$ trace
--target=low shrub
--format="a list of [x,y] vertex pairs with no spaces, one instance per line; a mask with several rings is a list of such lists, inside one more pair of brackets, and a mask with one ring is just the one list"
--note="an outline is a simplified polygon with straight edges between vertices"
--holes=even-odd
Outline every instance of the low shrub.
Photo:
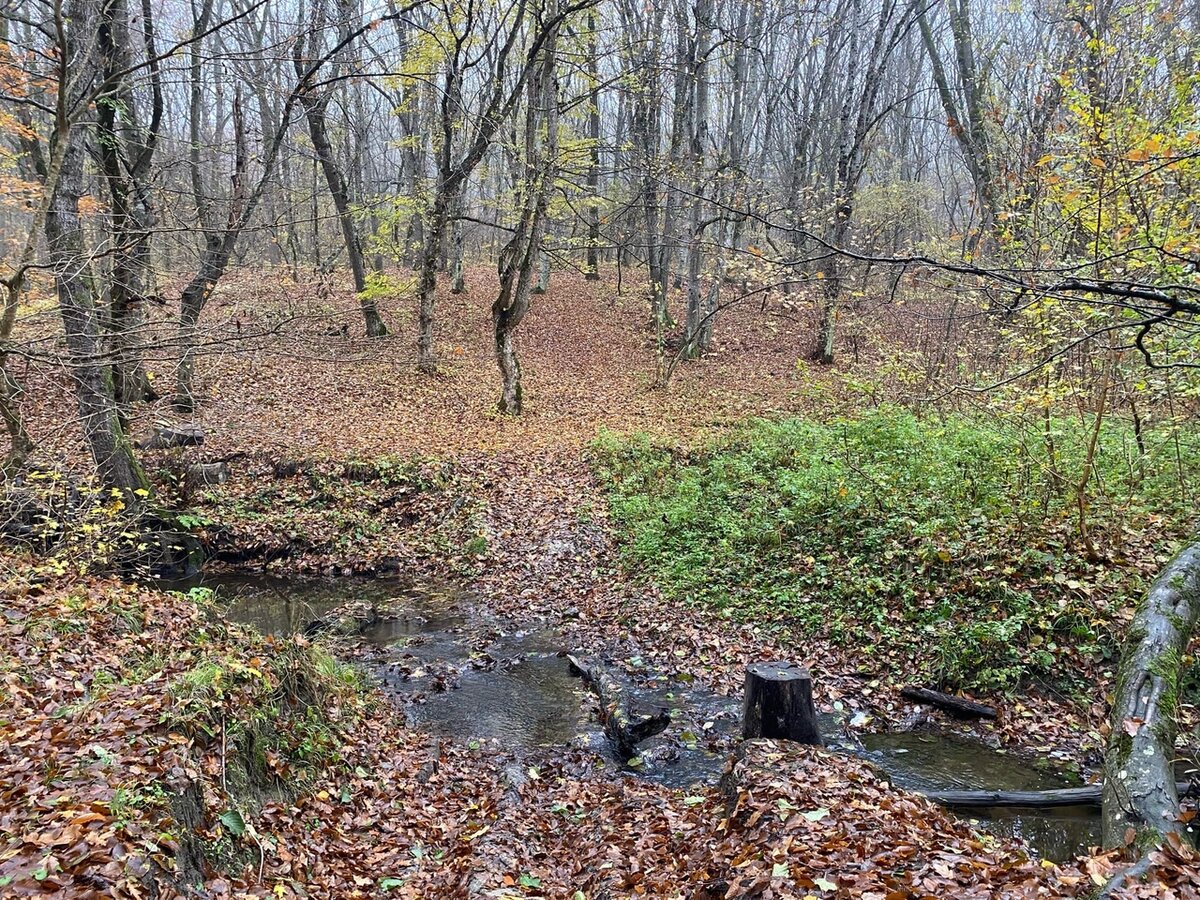
[[1055,677],[1063,654],[1099,657],[1112,651],[1106,633],[1113,612],[1138,586],[1139,569],[1123,563],[1163,548],[1187,525],[1191,512],[1179,489],[1175,446],[1129,464],[1133,435],[1117,420],[1106,426],[1090,475],[1086,507],[1092,539],[1103,543],[1110,565],[1089,562],[1077,537],[1077,484],[1085,459],[1085,429],[1070,422],[1054,422],[1053,456],[1039,433],[1015,425],[957,417],[926,421],[897,408],[882,408],[857,418],[821,423],[803,419],[751,422],[720,440],[698,447],[666,446],[644,435],[602,434],[594,446],[594,460],[621,535],[623,564],[655,581],[669,599],[724,609],[729,615],[855,645],[861,655],[905,653],[931,679],[947,685],[989,690],[1012,688],[1027,677]]

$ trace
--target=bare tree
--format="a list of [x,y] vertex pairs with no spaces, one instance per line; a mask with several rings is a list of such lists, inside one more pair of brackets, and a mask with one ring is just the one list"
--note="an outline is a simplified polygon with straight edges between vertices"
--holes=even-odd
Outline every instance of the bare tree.
[[933,79],[950,129],[961,150],[978,199],[980,217],[978,236],[985,240],[990,240],[1000,205],[1000,188],[990,130],[984,113],[987,100],[986,68],[981,68],[968,0],[945,0],[952,46],[955,80],[951,80],[931,24],[927,4],[918,0],[915,7],[923,43],[931,63]]
[[492,306],[496,358],[502,377],[502,388],[498,409],[503,413],[518,415],[522,412],[523,401],[520,364],[514,346],[514,334],[528,310],[533,277],[538,264],[546,221],[546,213],[557,167],[559,114],[558,87],[555,71],[558,28],[557,24],[548,32],[537,57],[535,73],[529,78],[524,134],[524,177],[521,184],[520,215],[512,236],[501,251],[498,264],[500,285],[499,293]]
[[[548,37],[566,17],[590,7],[596,0],[578,0],[544,15],[542,9],[531,7],[530,0],[520,0],[489,28],[481,19],[485,13],[475,6],[468,6],[465,16],[454,16],[442,23],[449,35],[443,62],[441,98],[436,123],[436,181],[424,225],[424,239],[417,286],[418,314],[418,368],[431,375],[437,369],[434,339],[436,285],[452,206],[487,151],[501,126],[509,119],[518,105]],[[485,30],[484,47],[495,51],[480,102],[461,145],[455,140],[465,101],[464,84],[467,74],[483,61],[474,48],[480,29]],[[526,46],[523,54],[520,47],[524,36]]]
[[[366,269],[361,241],[351,208],[349,191],[346,180],[336,161],[326,122],[327,108],[331,98],[329,91],[306,85],[299,94],[299,101],[305,115],[312,144],[334,203],[352,275],[355,290],[359,297],[366,333],[370,338],[387,335],[387,329],[380,316],[375,301],[366,295]],[[325,0],[316,0],[312,13],[316,27],[309,35],[307,49],[303,35],[296,41],[293,51],[293,60],[297,78],[302,80],[306,70],[324,49],[319,37],[329,25]],[[344,43],[350,26],[348,19],[348,3],[340,2],[337,23],[340,43]],[[330,80],[336,81],[347,66],[338,60]]]
[[101,307],[91,272],[79,205],[84,193],[85,135],[93,93],[101,74],[96,38],[101,24],[100,0],[72,0],[63,16],[55,19],[61,66],[51,157],[61,154],[58,176],[54,183],[44,225],[47,246],[67,343],[67,365],[73,382],[82,429],[102,483],[123,492],[131,503],[137,503],[137,491],[148,491],[148,483],[125,432],[110,373],[103,363]]

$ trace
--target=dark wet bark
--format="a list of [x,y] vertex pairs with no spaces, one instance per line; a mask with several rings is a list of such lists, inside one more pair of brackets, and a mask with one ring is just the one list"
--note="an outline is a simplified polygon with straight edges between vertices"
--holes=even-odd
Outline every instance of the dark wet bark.
[[[335,207],[353,279],[355,291],[359,296],[366,336],[381,337],[388,333],[374,300],[363,295],[366,289],[366,269],[362,247],[351,208],[349,186],[335,159],[334,149],[329,136],[326,118],[328,98],[310,90],[303,90],[297,97],[304,112],[310,138]],[[306,70],[313,61],[304,59],[302,42],[298,41],[293,54],[293,61],[298,79],[303,79]],[[324,20],[324,6],[319,4],[317,11],[318,20]]]
[[586,260],[586,280],[593,281],[600,279],[599,253],[600,241],[600,122],[599,61],[596,15],[590,11],[587,22],[589,38],[588,47],[588,78],[591,86],[588,125],[588,133],[590,144],[587,182],[590,199],[588,211],[588,240]]
[[520,363],[514,347],[514,333],[528,311],[535,270],[545,255],[541,249],[545,228],[547,210],[557,165],[558,93],[555,72],[557,31],[548,36],[535,74],[529,81],[529,93],[525,126],[525,170],[522,188],[521,216],[512,237],[501,252],[499,265],[500,289],[492,308],[495,350],[503,387],[497,407],[502,414],[518,415],[522,412],[523,398]]
[[915,702],[934,706],[949,712],[959,718],[976,719],[980,718],[993,719],[997,716],[996,710],[992,707],[942,692],[924,688],[906,687],[900,692],[903,697]]
[[[142,353],[145,302],[152,289],[151,238],[156,219],[146,180],[157,143],[163,108],[160,71],[157,60],[148,66],[152,91],[151,122],[143,129],[137,119],[137,104],[120,73],[131,68],[129,14],[125,0],[106,0],[102,3],[98,43],[104,76],[114,85],[97,102],[97,131],[100,162],[111,205],[112,263],[109,297],[108,327],[114,392],[119,405],[158,399],[143,364]],[[144,41],[149,59],[156,60],[153,25],[148,2],[142,2]]]
[[931,64],[933,80],[951,131],[960,148],[975,190],[980,220],[976,244],[991,242],[1000,201],[1000,191],[987,124],[985,120],[986,84],[976,58],[974,37],[968,0],[958,0],[947,5],[954,55],[955,79],[950,78],[929,21],[928,7],[923,4],[917,6],[917,19],[922,40]]
[[[1098,784],[1080,787],[1034,791],[958,790],[921,791],[922,795],[935,802],[951,808],[1014,808],[1047,809],[1082,806],[1100,807],[1102,802],[1103,786]],[[1176,785],[1179,790],[1187,789],[1188,782],[1181,782]]]
[[23,384],[4,366],[0,366],[0,417],[3,421],[9,436],[10,447],[2,467],[4,471],[12,471],[22,468],[34,448],[24,423],[24,419],[21,413],[21,404],[24,394]]
[[442,237],[447,226],[449,199],[448,192],[440,188],[435,197],[427,220],[424,224],[424,234],[418,284],[418,369],[426,374],[435,374],[437,366],[434,345],[435,293]]
[[452,294],[464,294],[467,290],[464,260],[464,240],[463,225],[461,216],[462,206],[460,202],[459,207],[459,215],[455,216],[452,226],[451,242],[452,247],[450,273]]
[[[838,305],[842,290],[844,276],[842,259],[838,253],[832,252],[827,254],[821,269],[821,304],[816,347],[814,358],[822,364],[827,365],[834,363],[835,355],[836,323]],[[837,211],[838,221],[834,229],[831,242],[834,247],[843,247],[849,235],[852,207],[847,203]]]
[[346,182],[335,162],[333,148],[328,136],[325,120],[324,102],[308,100],[302,94],[301,101],[308,124],[309,133],[327,185],[333,200],[346,249],[355,291],[359,296],[366,335],[372,337],[385,336],[388,332],[374,300],[362,296],[366,289],[366,269],[361,244],[353,218]]
[[638,203],[649,282],[649,303],[650,323],[655,332],[656,354],[661,377],[665,331],[671,325],[665,288],[667,279],[664,269],[666,251],[660,229],[660,197],[657,167],[659,154],[661,113],[660,62],[665,4],[655,4],[647,12],[648,18],[640,19],[638,7],[623,4],[620,9],[625,27],[634,37],[633,45],[637,48],[636,62],[642,74],[634,97],[630,128],[632,137],[634,165],[640,176],[638,186]]
[[746,670],[743,721],[743,734],[746,739],[761,738],[785,739],[807,744],[823,745],[814,702],[811,676],[806,668],[788,662],[769,662],[749,665]]
[[697,35],[691,61],[689,82],[692,104],[690,150],[693,182],[691,186],[692,199],[687,251],[687,299],[683,355],[692,359],[704,352],[701,324],[705,319],[706,307],[702,293],[701,277],[704,265],[705,209],[706,153],[708,141],[709,83],[707,64],[710,49],[712,0],[698,0],[695,10]]
[[[814,359],[823,364],[834,363],[837,311],[845,281],[844,262],[839,251],[845,248],[850,237],[857,193],[870,156],[869,136],[878,123],[880,100],[890,59],[908,28],[914,8],[894,0],[887,0],[881,6],[869,49],[862,50],[860,30],[850,25],[845,82],[846,92],[838,117],[838,139],[832,198],[834,208],[828,239],[831,248],[820,270],[823,282],[817,338]],[[850,6],[855,18],[860,14],[861,2],[853,0]]]
[[176,376],[176,388],[173,404],[177,410],[185,412],[194,410],[193,378],[196,354],[198,350],[198,325],[201,314],[212,292],[227,268],[241,230],[245,223],[242,213],[245,201],[244,180],[247,157],[246,141],[239,92],[234,99],[234,117],[237,149],[228,224],[224,231],[205,231],[205,245],[198,270],[181,294],[179,328],[180,342],[183,349]]
[[601,666],[593,662],[574,656],[567,656],[573,672],[581,676],[596,695],[600,706],[600,721],[607,739],[620,758],[628,759],[636,755],[638,744],[665,730],[672,720],[667,710],[661,707],[639,708],[632,702],[620,682]]

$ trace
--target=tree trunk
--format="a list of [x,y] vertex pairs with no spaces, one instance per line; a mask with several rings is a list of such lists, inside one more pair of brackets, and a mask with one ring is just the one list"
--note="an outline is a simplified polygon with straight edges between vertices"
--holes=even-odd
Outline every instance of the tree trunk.
[[[359,238],[351,210],[346,182],[333,157],[333,148],[329,140],[325,120],[324,103],[301,95],[301,103],[304,109],[311,139],[336,211],[352,274],[355,292],[359,297],[366,335],[370,337],[381,337],[388,333],[373,299],[363,296],[366,289],[366,268]],[[297,68],[303,71],[303,64],[297,59]]]
[[823,365],[831,365],[835,359],[836,312],[840,291],[840,266],[837,256],[832,254],[821,269],[823,275],[821,292],[822,296],[816,348],[814,358]]
[[421,249],[424,245],[425,229],[424,217],[421,211],[427,207],[429,200],[425,195],[424,181],[426,173],[425,135],[420,130],[417,123],[421,113],[422,101],[427,92],[419,87],[405,87],[402,119],[406,137],[402,147],[402,181],[406,184],[410,200],[414,202],[416,210],[409,220],[406,229],[402,258],[414,269],[419,269],[423,259]]
[[551,278],[551,261],[549,255],[543,250],[538,253],[537,265],[538,271],[538,278],[532,289],[533,295],[543,295],[548,292]]
[[789,662],[754,663],[746,668],[743,731],[744,738],[771,738],[791,740],[806,744],[823,745],[813,698],[811,675],[806,668]]
[[465,278],[464,257],[464,236],[461,215],[463,204],[459,203],[458,208],[460,214],[455,216],[452,227],[451,294],[464,294],[467,290]]
[[594,10],[589,10],[587,24],[589,36],[588,51],[588,69],[587,76],[590,83],[590,104],[588,130],[590,145],[587,183],[590,201],[588,211],[588,238],[585,279],[591,281],[600,280],[599,259],[600,233],[600,118],[599,61],[596,15]]
[[[999,203],[999,193],[991,144],[984,116],[986,84],[977,70],[974,39],[967,0],[961,0],[958,4],[948,3],[950,28],[954,46],[957,75],[956,84],[951,83],[929,21],[926,6],[917,6],[917,20],[922,40],[931,64],[933,80],[951,131],[959,146],[971,177],[979,207],[980,221],[977,244],[991,242]],[[962,92],[961,105],[955,94],[955,86]]]
[[28,434],[21,411],[24,390],[19,380],[4,366],[0,366],[0,416],[3,420],[10,439],[10,448],[4,459],[2,470],[8,473],[22,468],[33,449],[33,444]]
[[1182,660],[1200,615],[1200,543],[1185,548],[1162,572],[1134,613],[1120,665],[1111,716],[1111,730],[1105,761],[1106,775],[1103,799],[1103,837],[1106,848],[1124,846],[1132,841],[1142,853],[1161,841],[1168,833],[1181,831],[1178,820],[1179,803],[1174,770],[1175,745]]
[[[55,135],[51,141],[49,158],[43,153],[41,143],[31,138],[26,139],[26,154],[29,158],[29,178],[41,181],[42,196],[26,228],[23,248],[12,264],[12,274],[0,280],[4,288],[4,305],[0,315],[0,414],[10,438],[10,448],[3,465],[4,471],[9,472],[22,468],[33,449],[33,444],[27,431],[21,405],[24,397],[24,386],[8,365],[12,346],[11,341],[28,268],[34,262],[62,166],[70,125],[64,95],[56,108]],[[0,41],[8,42],[8,20],[0,16]],[[26,111],[19,114],[23,126],[33,135],[32,118]]]
[[708,140],[709,86],[707,70],[707,57],[710,51],[711,17],[711,0],[699,0],[695,8],[697,38],[692,60],[690,86],[694,97],[691,136],[692,191],[693,195],[687,252],[687,295],[684,355],[691,359],[701,354],[700,337],[705,304],[702,295],[701,279],[704,257],[703,243],[704,231],[705,152]]
[[434,345],[435,294],[442,239],[448,220],[449,197],[444,187],[439,186],[424,227],[424,237],[418,283],[418,369],[425,374],[436,374],[437,366]]
[[[151,279],[150,242],[154,217],[149,195],[142,181],[156,145],[162,102],[157,65],[150,70],[155,99],[150,130],[145,134],[135,120],[137,105],[118,75],[130,68],[130,36],[128,30],[128,13],[124,0],[106,0],[102,3],[98,42],[105,77],[113,83],[108,93],[97,104],[98,141],[101,169],[111,202],[112,258],[108,328],[112,353],[112,375],[116,401],[121,405],[158,399],[143,366],[141,345],[144,322],[143,307]],[[146,21],[148,52],[153,52],[152,26]]]
[[[843,281],[842,260],[837,250],[828,252],[821,268],[821,305],[816,348],[814,359],[825,366],[835,362],[835,344],[837,309]],[[840,249],[848,236],[852,208],[848,202],[836,211],[837,220],[831,242],[834,247]]]
[[521,381],[521,367],[513,345],[513,337],[517,324],[510,317],[494,315],[495,350],[502,381],[501,395],[497,405],[498,410],[502,413],[515,416],[520,415],[523,408],[523,391]]
[[[366,270],[362,248],[351,209],[349,189],[346,180],[336,162],[326,122],[327,97],[319,96],[305,89],[298,97],[304,111],[310,136],[337,214],[352,274],[355,290],[358,295],[366,333],[370,337],[381,337],[387,335],[387,329],[380,316],[375,301],[366,296]],[[293,61],[298,79],[302,78],[311,61],[305,62],[302,43],[298,41],[293,53]],[[325,19],[324,4],[318,4],[315,15],[319,23]]]
[[172,405],[177,411],[189,413],[195,410],[196,398],[193,391],[193,380],[198,343],[198,326],[199,318],[211,290],[220,276],[216,273],[225,267],[213,259],[209,259],[207,251],[201,262],[200,271],[185,288],[181,296],[178,328],[179,340],[182,349],[176,372],[176,382]]
[[[84,162],[83,127],[66,127],[55,138],[66,141],[61,167],[45,220],[45,235],[66,337],[68,369],[74,384],[81,425],[99,476],[104,486],[122,491],[130,504],[138,502],[134,493],[148,491],[149,486],[123,428],[110,373],[103,364],[100,323],[85,250],[83,225],[78,206],[84,192]],[[75,84],[81,84],[86,92],[92,82],[82,74],[93,67],[92,41],[98,27],[96,2],[77,0],[68,9],[67,47],[62,48]]]
[[529,80],[525,130],[525,173],[522,182],[523,199],[520,219],[512,238],[501,251],[499,264],[500,290],[492,308],[496,358],[503,382],[498,408],[503,414],[518,415],[522,412],[523,399],[520,364],[513,345],[514,332],[528,311],[534,269],[543,253],[541,247],[545,229],[546,213],[557,167],[558,92],[555,74],[557,31],[557,27],[548,34],[534,76]]
[[640,52],[638,60],[639,67],[644,73],[634,97],[631,124],[633,138],[635,166],[640,175],[638,194],[649,284],[650,323],[655,333],[655,352],[660,384],[665,370],[663,355],[665,331],[671,324],[665,287],[667,278],[663,271],[665,252],[660,231],[659,203],[660,197],[656,170],[658,156],[661,109],[659,88],[661,41],[665,4],[654,4],[651,10],[652,18],[644,22],[636,18],[636,10],[622,5],[621,10],[626,28],[637,35]]
[[[672,271],[678,264],[678,254],[684,250],[678,235],[678,209],[681,199],[679,180],[675,173],[676,161],[683,159],[693,94],[689,89],[690,76],[694,63],[689,57],[690,40],[687,3],[677,0],[675,7],[676,45],[674,97],[668,155],[669,164],[665,169],[665,199],[662,216],[662,234],[658,246],[658,293],[662,300],[665,313],[672,281]],[[664,328],[671,328],[671,323],[668,315],[664,320]],[[678,283],[678,270],[675,274]]]

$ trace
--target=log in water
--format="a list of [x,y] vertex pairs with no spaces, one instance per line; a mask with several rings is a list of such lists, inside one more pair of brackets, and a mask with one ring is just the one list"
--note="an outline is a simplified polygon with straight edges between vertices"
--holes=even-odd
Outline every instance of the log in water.
[[567,658],[574,673],[582,677],[598,698],[600,707],[600,719],[606,737],[622,759],[629,759],[637,754],[637,744],[665,730],[671,721],[670,713],[662,707],[647,708],[631,701],[620,682],[598,664],[568,653]]
[[995,708],[960,697],[929,689],[914,687],[904,687],[900,694],[905,698],[918,703],[929,705],[942,709],[960,718],[979,718],[994,719],[998,716]]

